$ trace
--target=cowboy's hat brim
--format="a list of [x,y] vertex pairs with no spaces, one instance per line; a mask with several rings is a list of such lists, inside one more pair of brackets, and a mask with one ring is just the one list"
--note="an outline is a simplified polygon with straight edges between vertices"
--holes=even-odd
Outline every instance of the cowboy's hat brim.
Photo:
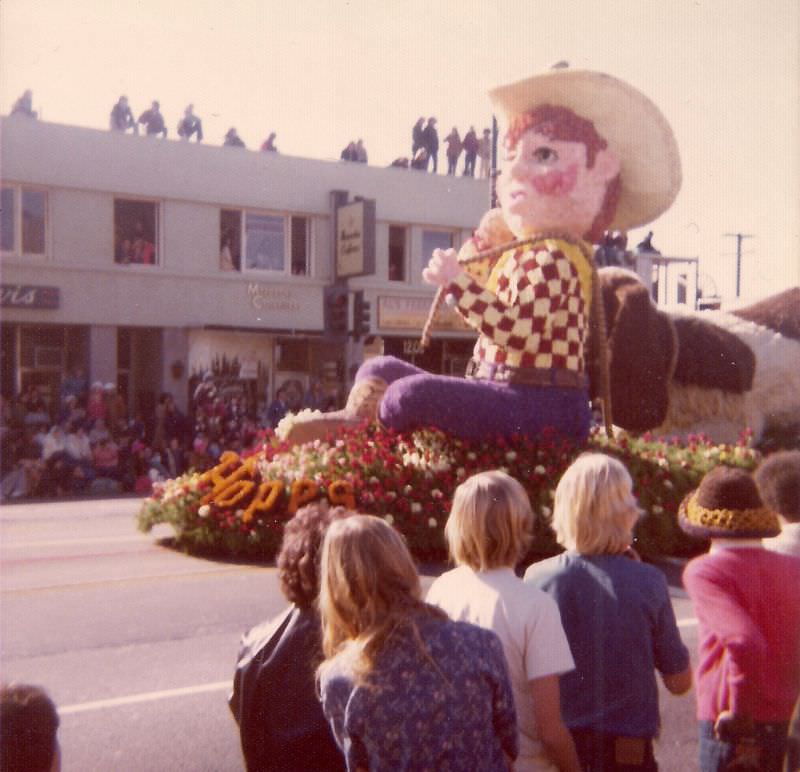
[[545,73],[491,90],[489,94],[492,104],[507,127],[514,118],[545,104],[567,107],[580,116],[592,121],[597,131],[608,143],[609,149],[619,158],[621,165],[621,194],[614,218],[608,229],[625,231],[651,222],[668,209],[678,194],[682,180],[679,150],[669,123],[655,104],[637,89],[610,75],[585,70],[555,69]]

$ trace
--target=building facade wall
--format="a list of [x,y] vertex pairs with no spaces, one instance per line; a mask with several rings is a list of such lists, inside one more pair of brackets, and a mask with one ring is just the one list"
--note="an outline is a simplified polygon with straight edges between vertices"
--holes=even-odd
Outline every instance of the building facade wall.
[[[487,181],[439,176],[408,170],[380,168],[146,138],[41,122],[0,120],[3,188],[43,190],[46,197],[44,254],[25,254],[19,246],[2,254],[3,287],[55,288],[59,297],[56,306],[3,301],[2,323],[12,341],[22,329],[70,327],[89,329],[86,361],[79,362],[96,381],[124,380],[151,401],[160,390],[175,392],[181,404],[189,388],[195,353],[215,337],[214,331],[244,334],[256,342],[266,361],[261,375],[269,398],[284,375],[297,375],[297,356],[281,370],[279,341],[294,338],[307,341],[306,377],[315,377],[314,367],[329,373],[337,369],[330,343],[320,346],[324,330],[324,288],[334,280],[331,191],[343,191],[376,201],[376,263],[374,275],[350,278],[350,290],[362,289],[372,306],[371,335],[413,339],[420,308],[430,303],[434,290],[421,280],[423,230],[448,231],[456,248],[473,231],[488,203]],[[222,270],[220,264],[222,209],[307,219],[306,275],[294,275],[287,255],[283,271]],[[116,236],[115,201],[153,202],[155,217],[155,264],[121,264]],[[405,228],[405,266],[401,280],[389,279],[389,233],[391,225]],[[417,311],[398,325],[381,328],[378,308],[384,297],[405,300]],[[139,330],[137,355],[121,374],[115,343],[121,330]],[[19,362],[4,356],[4,384],[20,384]],[[471,335],[456,325],[446,325],[440,335],[466,340]],[[348,362],[364,353],[357,343],[347,342]],[[16,372],[8,376],[5,359]]]

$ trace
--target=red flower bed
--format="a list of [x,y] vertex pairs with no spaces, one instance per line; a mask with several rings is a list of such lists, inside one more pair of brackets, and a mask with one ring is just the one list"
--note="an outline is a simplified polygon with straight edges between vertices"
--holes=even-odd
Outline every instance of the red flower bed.
[[442,559],[445,554],[443,531],[455,486],[475,472],[501,468],[524,484],[539,520],[532,553],[549,555],[558,550],[548,524],[555,485],[568,464],[583,450],[597,450],[617,456],[629,469],[642,507],[647,513],[637,529],[637,544],[643,555],[687,554],[698,548],[698,543],[686,538],[676,526],[677,505],[710,468],[720,463],[752,468],[758,460],[746,434],[736,446],[715,446],[702,437],[691,437],[683,444],[674,439],[621,436],[610,441],[600,433],[593,434],[586,448],[578,448],[546,434],[534,441],[524,437],[478,442],[461,441],[431,429],[401,435],[372,424],[343,432],[331,440],[292,447],[271,435],[260,449],[243,458],[227,453],[219,466],[209,472],[188,474],[160,485],[144,503],[139,516],[139,527],[146,532],[159,522],[172,524],[178,545],[190,551],[213,552],[268,559],[273,557],[280,543],[283,524],[304,502],[323,497],[387,519],[404,534],[413,553],[421,560]]

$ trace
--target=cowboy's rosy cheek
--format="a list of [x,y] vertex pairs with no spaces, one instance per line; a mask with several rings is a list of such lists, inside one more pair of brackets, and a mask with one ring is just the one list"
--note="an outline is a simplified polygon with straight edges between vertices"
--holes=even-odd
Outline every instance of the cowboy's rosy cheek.
[[545,195],[560,196],[568,194],[574,189],[577,181],[578,173],[578,169],[576,164],[572,164],[565,169],[552,169],[546,172],[539,174],[533,176],[531,181],[536,191],[540,194]]

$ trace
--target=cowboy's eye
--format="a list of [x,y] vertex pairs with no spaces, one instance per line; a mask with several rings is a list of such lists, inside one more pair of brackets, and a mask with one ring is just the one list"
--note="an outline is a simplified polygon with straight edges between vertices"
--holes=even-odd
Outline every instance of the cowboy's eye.
[[541,163],[550,164],[555,163],[558,159],[558,155],[554,149],[545,146],[535,148],[532,155],[534,160]]

